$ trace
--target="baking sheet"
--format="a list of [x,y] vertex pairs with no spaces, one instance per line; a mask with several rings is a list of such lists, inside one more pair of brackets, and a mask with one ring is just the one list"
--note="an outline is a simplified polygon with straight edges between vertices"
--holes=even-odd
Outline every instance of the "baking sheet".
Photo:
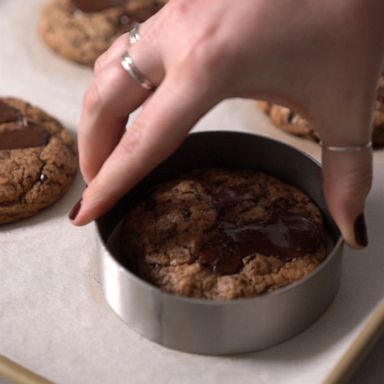
[[[340,292],[330,308],[314,325],[298,336],[278,346],[261,352],[231,357],[211,357],[192,355],[165,349],[144,339],[132,331],[113,313],[104,300],[96,277],[94,231],[93,224],[83,228],[75,228],[67,221],[67,213],[80,195],[83,187],[80,175],[65,197],[53,207],[30,219],[22,222],[0,227],[0,353],[54,382],[67,383],[147,383],[155,379],[157,383],[178,384],[203,383],[320,383],[324,382],[356,340],[379,304],[384,302],[384,264],[382,256],[384,219],[382,192],[384,180],[384,151],[376,151],[374,158],[375,163],[374,184],[366,209],[367,220],[370,232],[370,246],[359,254],[346,248]],[[76,130],[83,93],[92,78],[91,71],[53,55],[39,40],[36,31],[42,0],[0,0],[0,94],[21,97],[47,110],[72,130]],[[219,105],[198,124],[196,130],[230,129],[265,134],[297,146],[319,159],[320,149],[316,144],[297,139],[274,129],[252,101],[229,100]]]

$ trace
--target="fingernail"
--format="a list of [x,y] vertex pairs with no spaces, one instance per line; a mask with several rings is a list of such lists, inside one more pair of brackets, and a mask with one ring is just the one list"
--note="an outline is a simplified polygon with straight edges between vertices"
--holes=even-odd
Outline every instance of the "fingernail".
[[362,247],[366,247],[368,244],[368,238],[367,231],[364,214],[362,212],[356,219],[354,225],[355,238],[358,245]]
[[75,220],[81,208],[82,199],[80,199],[73,207],[70,212],[69,215],[69,219],[71,220]]

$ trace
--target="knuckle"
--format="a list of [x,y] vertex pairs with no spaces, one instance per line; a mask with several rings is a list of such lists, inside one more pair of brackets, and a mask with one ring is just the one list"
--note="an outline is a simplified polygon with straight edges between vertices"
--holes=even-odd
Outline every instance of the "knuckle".
[[88,182],[93,178],[94,174],[94,167],[93,167],[91,162],[83,156],[80,156],[79,163],[81,173],[86,181]]
[[140,143],[142,138],[142,127],[140,123],[135,121],[135,125],[130,128],[123,137],[120,142],[118,148],[122,155],[128,155],[132,153],[132,152],[136,150]]
[[216,64],[218,63],[218,56],[219,56],[211,46],[210,42],[205,39],[201,41],[195,47],[193,54],[194,60],[191,62],[203,73],[211,72],[212,69],[216,68]]
[[372,182],[372,169],[364,165],[360,167],[356,167],[340,178],[339,182],[340,186],[341,193],[347,198],[354,199],[365,199],[369,192],[371,188]]
[[105,58],[105,54],[101,54],[96,60],[93,68],[95,73],[96,73],[100,72],[104,65]]
[[101,95],[98,87],[96,83],[93,83],[87,91],[85,92],[83,100],[83,107],[85,112],[89,114],[93,114],[96,111],[100,109],[102,104]]
[[228,63],[227,57],[228,45],[227,32],[218,20],[207,20],[197,29],[191,30],[187,26],[191,26],[195,21],[194,17],[196,4],[189,0],[175,0],[169,3],[170,7],[166,7],[166,17],[163,18],[164,28],[172,24],[175,29],[183,32],[187,38],[182,43],[177,38],[174,45],[169,46],[178,48],[177,56],[172,48],[168,50],[166,45],[163,53],[165,65],[169,70],[176,67],[184,73],[197,79],[202,78],[205,80],[209,79],[212,84],[213,80],[223,76]]
[[94,64],[94,71],[97,73],[101,71],[104,67],[106,67],[116,54],[116,52],[120,52],[126,49],[127,41],[128,41],[127,34],[129,33],[125,33],[116,39],[108,49],[97,58]]
[[175,0],[171,3],[172,7],[167,8],[173,15],[176,19],[179,17],[185,19],[190,13],[190,8],[194,6],[190,0]]
[[221,79],[224,74],[227,73],[227,61],[224,59],[227,55],[218,35],[216,26],[210,26],[212,27],[207,27],[193,45],[189,49],[186,59],[183,63],[189,72],[196,74],[205,81],[209,80],[210,84],[215,83],[215,79]]

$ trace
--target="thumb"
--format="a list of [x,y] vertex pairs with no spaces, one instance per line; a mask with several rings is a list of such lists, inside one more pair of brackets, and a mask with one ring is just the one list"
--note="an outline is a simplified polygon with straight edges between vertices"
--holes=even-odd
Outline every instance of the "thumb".
[[329,211],[339,228],[345,241],[353,248],[362,248],[368,245],[368,239],[364,213],[364,205],[372,183],[372,152],[371,148],[361,148],[361,150],[343,151],[335,151],[330,148],[323,147],[322,158],[323,156],[323,188]]

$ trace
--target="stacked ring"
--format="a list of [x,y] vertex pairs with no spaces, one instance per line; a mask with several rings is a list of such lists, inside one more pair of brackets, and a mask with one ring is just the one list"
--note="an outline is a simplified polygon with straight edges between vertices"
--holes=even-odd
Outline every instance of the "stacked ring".
[[[149,91],[156,89],[156,85],[152,83],[149,79],[145,77],[142,72],[138,69],[128,51],[125,51],[121,57],[121,64],[123,68],[127,71],[132,78],[134,80],[143,88]],[[135,23],[132,28],[128,33],[128,40],[130,44],[136,44],[140,39],[139,29],[140,25],[139,23]]]

